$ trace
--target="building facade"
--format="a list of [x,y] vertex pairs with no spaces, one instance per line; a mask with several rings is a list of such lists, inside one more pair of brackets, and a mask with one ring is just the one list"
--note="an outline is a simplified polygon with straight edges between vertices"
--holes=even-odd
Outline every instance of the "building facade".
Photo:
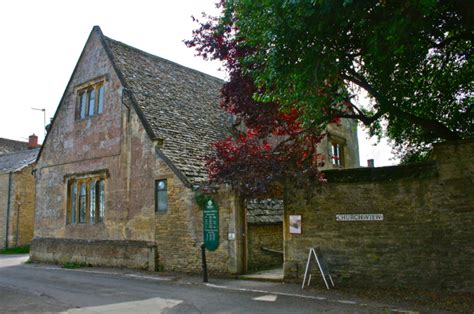
[[[37,172],[36,227],[31,254],[32,260],[58,263],[67,262],[166,270],[199,271],[201,267],[200,246],[202,242],[202,212],[194,202],[195,190],[206,183],[205,157],[209,151],[209,143],[223,137],[227,116],[219,109],[218,96],[223,81],[149,54],[104,36],[99,27],[94,27],[67,86],[38,159]],[[241,243],[239,202],[229,189],[223,187],[213,195],[220,208],[220,247],[208,256],[210,272],[236,273],[241,271],[240,252]],[[238,234],[228,241],[228,233]]]
[[35,161],[39,151],[37,147],[37,137],[32,135],[29,142],[21,142],[3,139],[0,139],[0,144],[2,144],[3,152],[7,151],[9,152],[0,154],[0,249],[24,246],[30,244],[33,236],[34,222],[35,194],[35,182],[33,171],[35,165]]

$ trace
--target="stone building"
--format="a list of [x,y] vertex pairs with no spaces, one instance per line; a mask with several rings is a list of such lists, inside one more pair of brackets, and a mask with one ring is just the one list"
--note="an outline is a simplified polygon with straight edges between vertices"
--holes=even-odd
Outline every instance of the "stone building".
[[[205,156],[209,153],[210,143],[224,136],[229,117],[219,108],[219,95],[223,81],[150,54],[104,36],[99,27],[94,27],[86,43],[61,100],[38,158],[37,173],[36,225],[31,254],[32,260],[63,263],[69,261],[94,265],[103,265],[196,272],[201,268],[200,245],[202,241],[202,213],[194,201],[195,189],[206,183]],[[220,244],[217,250],[207,255],[210,272],[239,273],[242,267],[242,217],[238,198],[223,186],[214,196],[220,210]]]
[[4,153],[0,154],[0,249],[22,246],[30,244],[33,236],[34,213],[35,201],[35,180],[33,174],[33,170],[39,150],[37,143],[37,137],[32,135],[29,142],[21,142],[4,139],[0,139],[0,148]]
[[[206,156],[210,153],[210,143],[226,136],[230,118],[219,106],[220,91],[223,81],[150,54],[104,36],[99,27],[94,27],[86,43],[56,112],[37,161],[37,189],[35,231],[31,254],[32,260],[58,263],[71,262],[90,264],[192,272],[198,272],[201,268],[200,246],[203,240],[203,215],[195,201],[195,190],[207,184]],[[208,253],[208,267],[211,272],[230,273],[246,272],[248,252],[247,222],[243,202],[229,187],[222,186],[212,195],[219,206],[219,232],[220,244],[217,250]],[[356,158],[349,154],[354,150],[341,148],[335,152],[334,166],[342,167],[355,162]],[[352,143],[339,136],[339,146]],[[342,125],[335,130],[345,130]]]
[[18,141],[4,138],[0,138],[0,154],[10,153],[28,149],[28,142]]

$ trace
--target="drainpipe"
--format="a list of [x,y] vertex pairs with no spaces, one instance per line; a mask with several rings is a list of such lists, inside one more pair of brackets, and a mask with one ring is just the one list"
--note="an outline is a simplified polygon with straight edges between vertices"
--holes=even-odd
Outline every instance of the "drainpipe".
[[8,185],[7,204],[6,223],[6,230],[5,245],[5,249],[8,249],[8,244],[9,226],[10,210],[11,202],[11,198],[12,178],[12,172],[9,172]]
[[16,230],[15,243],[15,247],[18,247],[19,245],[19,234],[20,224],[19,226],[20,218],[20,213],[21,203],[20,203],[16,205],[17,209],[16,207]]

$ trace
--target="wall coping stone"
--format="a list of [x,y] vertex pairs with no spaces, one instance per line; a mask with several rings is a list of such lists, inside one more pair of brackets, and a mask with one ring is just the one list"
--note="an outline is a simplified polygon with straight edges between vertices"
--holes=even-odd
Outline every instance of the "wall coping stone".
[[345,183],[368,182],[373,182],[390,181],[409,178],[412,179],[414,178],[421,179],[433,178],[438,176],[437,166],[435,161],[429,161],[425,162],[420,162],[403,165],[391,166],[372,168],[335,169],[327,170],[322,172],[327,180],[328,183]]
[[51,238],[35,237],[33,240],[33,244],[36,242],[41,242],[52,243],[56,244],[60,242],[65,243],[75,244],[82,245],[87,245],[92,243],[104,245],[110,245],[114,246],[118,245],[122,246],[144,248],[142,247],[151,248],[156,247],[156,242],[137,240],[113,240],[83,239],[61,238]]

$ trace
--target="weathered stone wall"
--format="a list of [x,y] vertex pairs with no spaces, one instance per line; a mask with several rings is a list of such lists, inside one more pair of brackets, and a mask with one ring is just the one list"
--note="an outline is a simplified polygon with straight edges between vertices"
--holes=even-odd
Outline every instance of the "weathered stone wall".
[[13,178],[14,182],[14,192],[12,202],[11,223],[9,239],[9,246],[22,246],[30,244],[33,237],[35,206],[35,179],[32,172],[34,165],[30,165],[15,173]]
[[251,271],[275,268],[283,265],[283,236],[282,223],[275,223],[273,224],[249,224],[247,228],[248,240],[248,270]]
[[[302,278],[309,247],[321,247],[337,285],[351,285],[393,287],[413,287],[425,289],[456,289],[468,291],[474,291],[474,195],[473,191],[474,175],[474,140],[435,145],[435,162],[406,166],[327,171],[328,184],[310,189],[291,187],[287,190],[285,202],[285,255],[284,259],[285,277],[289,279]],[[384,215],[384,221],[336,221],[336,214],[353,214],[372,213]],[[293,235],[288,233],[288,218],[289,214],[302,214],[303,235]]]
[[[142,219],[135,216],[148,215],[148,226],[153,226],[152,219],[153,213],[143,213],[141,208],[131,206],[130,182],[132,179],[128,109],[122,102],[122,86],[96,32],[93,32],[89,40],[67,87],[37,165],[37,198],[35,238],[61,238],[95,240],[133,240],[154,241],[154,230],[143,225],[143,228],[135,228],[129,223]],[[94,224],[67,224],[67,177],[76,174],[87,174],[96,171],[105,171],[109,174],[105,182],[105,216],[104,223]],[[80,120],[76,119],[78,103],[76,87],[99,77],[105,77],[104,113]]]
[[[32,174],[33,165],[30,165],[19,171],[12,172],[11,176],[10,191],[10,208],[8,220],[8,247],[13,247],[22,246],[30,244],[33,236],[35,197],[35,180]],[[6,230],[9,182],[9,173],[2,173],[0,176],[0,248],[4,248],[6,243]]]
[[92,266],[107,266],[137,268],[151,270],[155,270],[156,248],[154,242],[140,241],[106,240],[91,240],[69,239],[47,238],[37,238],[33,240],[31,248],[31,260],[34,262],[45,262],[62,264],[69,263],[73,263],[84,264]]

